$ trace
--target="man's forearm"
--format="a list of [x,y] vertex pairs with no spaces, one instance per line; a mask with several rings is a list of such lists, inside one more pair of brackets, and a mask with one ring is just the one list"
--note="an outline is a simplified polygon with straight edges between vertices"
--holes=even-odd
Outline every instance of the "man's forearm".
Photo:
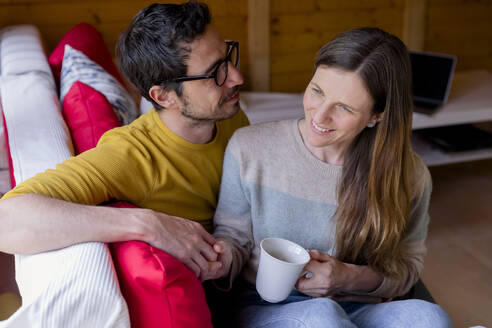
[[34,194],[27,194],[10,198],[0,202],[0,251],[19,254],[31,254],[60,248],[83,242],[95,241],[106,242],[122,241],[136,239],[145,241],[147,228],[143,218],[145,209],[123,209],[100,206],[81,205]]

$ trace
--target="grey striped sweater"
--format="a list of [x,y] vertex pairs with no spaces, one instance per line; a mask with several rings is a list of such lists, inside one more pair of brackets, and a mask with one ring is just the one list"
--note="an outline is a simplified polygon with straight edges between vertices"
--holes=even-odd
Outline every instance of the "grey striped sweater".
[[[336,189],[337,183],[342,171],[342,167],[325,163],[314,157],[304,145],[298,129],[298,119],[254,125],[238,130],[230,140],[225,154],[219,201],[214,220],[215,231],[214,235],[219,239],[225,240],[233,246],[233,262],[230,275],[229,286],[234,278],[240,274],[249,282],[254,284],[259,260],[259,244],[262,239],[268,237],[282,237],[293,241],[308,249],[316,249],[334,256],[335,228],[336,224],[333,215],[337,209]],[[378,289],[364,295],[389,298],[404,294],[416,281],[422,271],[425,252],[424,242],[426,237],[429,218],[428,209],[431,190],[431,177],[426,167],[421,161],[414,185],[414,198],[409,227],[403,242],[408,266],[408,274],[399,281],[386,276]]]

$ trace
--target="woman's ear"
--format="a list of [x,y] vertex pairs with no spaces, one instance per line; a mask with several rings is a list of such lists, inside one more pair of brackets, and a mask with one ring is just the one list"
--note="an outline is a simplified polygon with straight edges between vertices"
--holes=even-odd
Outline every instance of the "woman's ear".
[[368,126],[371,125],[371,127],[374,126],[384,118],[384,112],[382,112],[380,113],[374,114],[371,118]]
[[380,122],[384,117],[384,112],[380,112],[382,113],[378,113],[374,115],[374,118],[376,123]]
[[177,101],[177,95],[175,91],[174,90],[170,90],[161,86],[160,86],[155,85],[150,88],[149,92],[149,96],[158,104],[162,107],[166,109],[169,109],[177,107],[178,102]]

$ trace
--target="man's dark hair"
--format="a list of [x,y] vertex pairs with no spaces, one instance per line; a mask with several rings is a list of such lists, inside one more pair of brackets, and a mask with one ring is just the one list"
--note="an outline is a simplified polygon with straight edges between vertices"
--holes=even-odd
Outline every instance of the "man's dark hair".
[[[115,50],[119,61],[119,66],[124,75],[137,87],[143,97],[152,102],[156,109],[162,108],[150,98],[149,93],[150,88],[155,85],[161,85],[165,82],[187,74],[187,66],[185,62],[190,52],[189,44],[205,33],[206,26],[210,23],[211,17],[207,5],[193,1],[182,4],[154,4],[140,11],[133,19],[128,29],[120,36]],[[182,93],[182,83],[165,83],[165,87],[175,90],[179,97]]]

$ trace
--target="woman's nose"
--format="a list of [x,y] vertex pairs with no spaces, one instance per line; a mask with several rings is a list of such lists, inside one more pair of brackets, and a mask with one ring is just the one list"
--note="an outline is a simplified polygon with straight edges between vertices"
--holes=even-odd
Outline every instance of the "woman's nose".
[[330,122],[332,119],[333,112],[332,111],[332,106],[331,106],[325,102],[321,104],[315,109],[315,111],[312,117],[318,123]]

